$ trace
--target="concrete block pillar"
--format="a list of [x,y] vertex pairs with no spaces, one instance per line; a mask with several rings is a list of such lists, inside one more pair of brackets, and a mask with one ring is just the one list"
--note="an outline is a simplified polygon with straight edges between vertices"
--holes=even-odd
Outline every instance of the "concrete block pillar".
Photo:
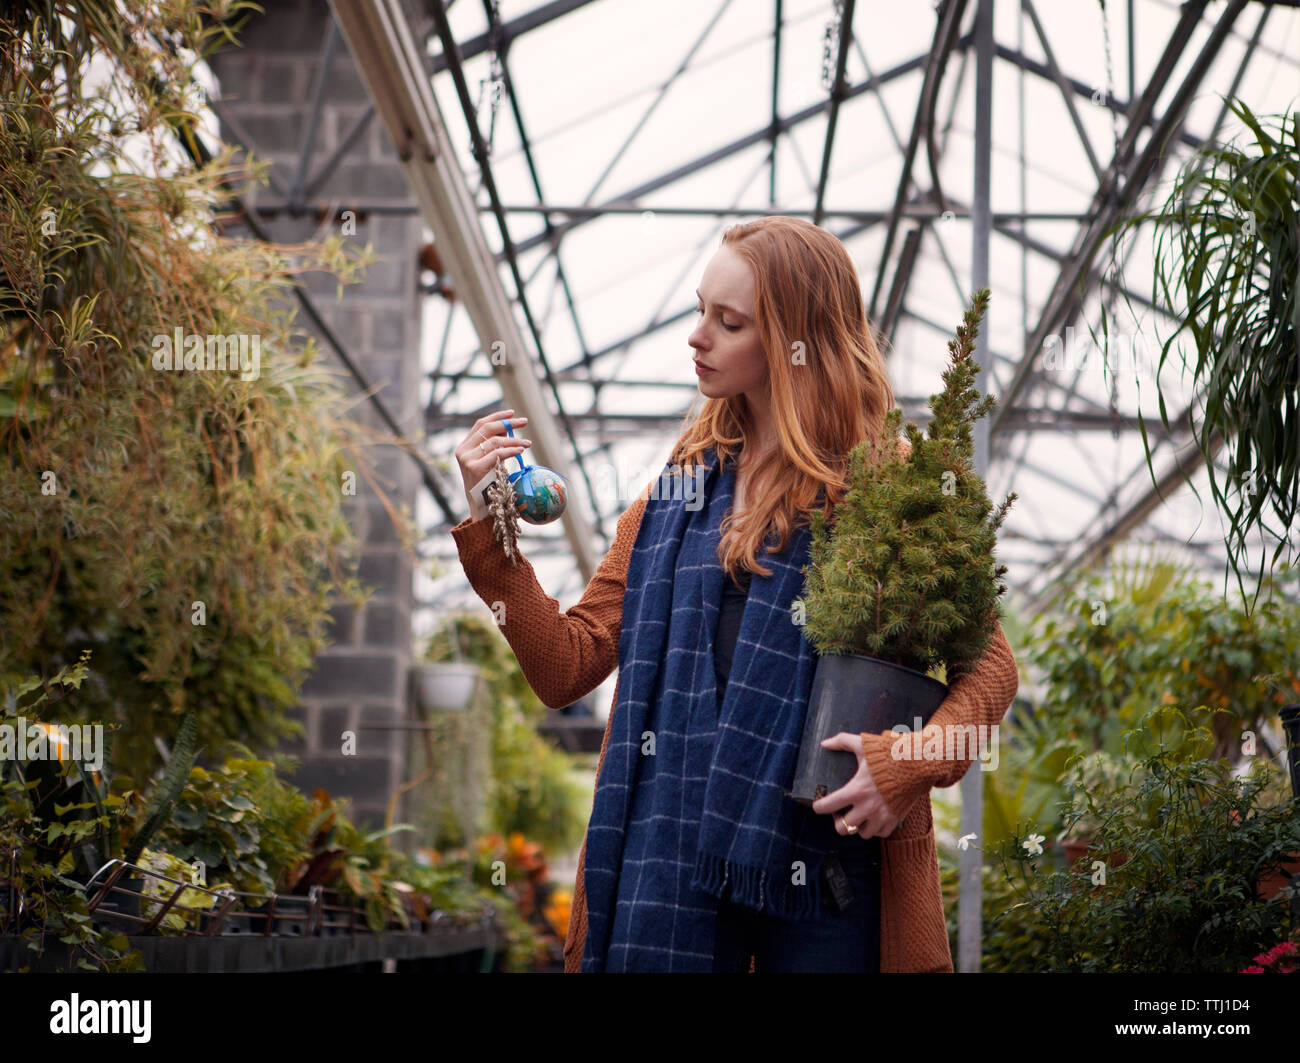
[[[278,208],[261,219],[274,240],[292,243],[343,230],[342,211],[353,210],[357,244],[371,244],[379,258],[361,285],[348,287],[340,301],[334,279],[321,273],[304,277],[320,312],[378,392],[403,431],[415,435],[420,427],[418,257],[423,227],[385,129],[376,115],[364,120],[371,103],[342,36],[335,30],[326,0],[277,0],[244,26],[239,47],[224,49],[210,60],[218,82],[223,138],[273,163],[271,184],[246,189],[250,205]],[[369,724],[398,723],[409,719],[408,676],[411,663],[412,565],[375,490],[358,471],[355,498],[345,498],[351,522],[363,543],[359,575],[375,591],[361,612],[342,602],[333,609],[332,645],[320,656],[296,714],[306,724],[306,739],[285,748],[303,759],[295,781],[306,793],[320,785],[337,797],[352,797],[352,820],[371,826],[381,825],[389,796],[408,776],[410,732],[367,728]],[[382,484],[394,504],[413,512],[419,476],[412,462],[395,449],[383,448],[370,454],[387,482]],[[381,428],[376,412],[363,402],[356,412],[370,426]],[[357,735],[356,755],[342,755],[344,731]]]

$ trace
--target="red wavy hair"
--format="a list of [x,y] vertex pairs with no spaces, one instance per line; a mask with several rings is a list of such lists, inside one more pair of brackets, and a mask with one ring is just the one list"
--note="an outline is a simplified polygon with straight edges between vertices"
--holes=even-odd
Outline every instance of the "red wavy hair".
[[[721,525],[720,563],[731,574],[743,567],[767,577],[772,573],[758,563],[757,552],[771,533],[776,535],[769,554],[784,549],[795,526],[819,508],[829,517],[846,492],[849,453],[861,440],[875,439],[895,401],[884,360],[868,322],[855,267],[844,245],[831,233],[805,220],[784,216],[768,216],[727,228],[721,242],[739,254],[752,268],[755,294],[754,317],[766,357],[777,446],[747,472],[747,508],[737,521],[730,512]],[[757,429],[744,395],[724,399],[708,398],[693,422],[694,402],[669,461],[685,467],[696,464],[712,449],[723,462],[740,452]]]

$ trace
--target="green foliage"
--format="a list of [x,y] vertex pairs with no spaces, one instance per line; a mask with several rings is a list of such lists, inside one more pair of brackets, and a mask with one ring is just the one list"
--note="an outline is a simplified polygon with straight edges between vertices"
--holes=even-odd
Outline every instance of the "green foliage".
[[933,416],[926,437],[910,422],[905,429],[912,449],[905,457],[896,453],[901,411],[889,412],[877,440],[863,440],[851,453],[849,489],[830,522],[819,510],[811,518],[810,562],[803,604],[806,618],[805,633],[819,653],[857,653],[925,672],[943,666],[951,679],[972,668],[987,647],[997,619],[997,597],[1007,589],[998,581],[1007,569],[993,561],[996,533],[1016,495],[1012,493],[994,513],[983,480],[974,472],[971,426],[996,405],[993,396],[980,397],[975,385],[979,367],[970,356],[988,300],[987,289],[976,293],[949,348],[950,364],[943,374],[944,390],[929,401]]
[[[67,963],[90,970],[138,970],[143,962],[118,925],[91,916],[83,884],[89,872],[120,851],[125,839],[142,837],[142,826],[158,809],[171,808],[139,857],[140,865],[185,882],[196,861],[203,860],[210,890],[230,888],[252,893],[304,894],[316,885],[339,891],[364,906],[368,926],[377,933],[395,924],[408,927],[411,911],[426,917],[436,909],[453,922],[476,922],[487,908],[502,910],[497,918],[510,946],[508,962],[526,970],[544,947],[512,904],[502,908],[501,891],[473,885],[466,867],[420,868],[410,857],[389,847],[389,837],[405,825],[365,834],[349,821],[342,806],[320,789],[309,799],[282,776],[292,759],[261,760],[236,746],[239,752],[215,767],[192,766],[173,802],[166,801],[163,782],[148,801],[129,774],[117,773],[109,786],[103,774],[83,770],[72,761],[0,762],[0,933],[20,933],[37,956],[66,945]],[[37,679],[0,683],[1,723],[23,716],[30,726],[47,716],[52,704],[71,710],[67,694],[80,688],[90,673],[85,660],[45,681]],[[195,931],[198,916],[174,911],[165,916],[158,933]],[[198,890],[184,890],[179,903],[198,908],[212,905],[211,896]],[[175,887],[146,879],[145,896],[164,899]],[[11,888],[25,905],[21,924],[9,899]],[[143,900],[142,914],[154,914],[156,901]],[[187,760],[184,749],[177,749],[172,762]],[[82,852],[89,845],[95,850],[87,865]]]
[[1062,781],[1071,759],[1079,750],[1079,740],[1063,731],[1059,721],[1043,713],[1025,713],[1017,704],[999,726],[999,769],[983,774],[984,796],[983,829],[981,836],[985,845],[995,844],[1010,837],[1019,822],[1026,820],[1040,824],[1058,824],[1061,816],[1060,805],[1067,798]]
[[189,864],[202,859],[210,879],[228,881],[239,891],[292,893],[314,836],[318,811],[310,799],[276,773],[276,762],[245,757],[231,757],[217,767],[192,767],[166,824],[157,837],[155,846]]
[[[153,919],[176,891],[175,882],[191,882],[193,874],[193,865],[170,854],[144,849],[138,858],[138,866],[174,881],[170,882],[144,875],[140,891],[147,898],[155,900],[140,900],[140,913],[142,918]],[[218,882],[208,878],[203,889],[195,888],[182,889],[174,901],[172,909],[163,914],[158,929],[193,932],[202,928],[202,911],[214,909],[220,901],[219,893],[233,888],[229,883]],[[180,911],[180,907],[196,911]]]
[[1300,610],[1286,599],[1287,588],[1300,573],[1284,564],[1263,581],[1264,601],[1251,611],[1244,600],[1226,603],[1190,570],[1157,558],[1116,565],[1110,573],[1086,572],[1060,600],[1062,610],[1041,619],[1027,654],[1029,663],[1045,680],[1040,711],[1092,748],[1119,754],[1121,733],[1134,725],[1138,716],[1158,704],[1178,707],[1213,729],[1216,739],[1214,756],[1237,759],[1243,731],[1257,732],[1288,701],[1300,700],[1300,680],[1294,664],[1300,656]]
[[1259,898],[1255,886],[1261,874],[1300,850],[1300,804],[1292,800],[1274,804],[1264,797],[1278,772],[1261,758],[1240,778],[1223,762],[1202,757],[1212,740],[1208,729],[1200,729],[1198,739],[1173,749],[1141,729],[1128,732],[1140,769],[1108,791],[1090,790],[1066,817],[1067,827],[1086,812],[1097,823],[1093,847],[1105,876],[1103,883],[1091,857],[1074,868],[1055,867],[1025,844],[1035,827],[1020,831],[994,851],[1007,916],[994,911],[993,922],[1020,912],[1019,934],[998,943],[1006,969],[1088,972],[1228,972],[1240,970],[1255,955],[1285,936],[1290,927],[1289,889],[1267,903]]
[[[100,779],[70,759],[25,763],[0,761],[0,933],[18,933],[37,960],[50,950],[73,969],[124,971],[140,969],[141,957],[119,930],[96,923],[90,914],[82,885],[75,877],[86,845],[101,844],[117,830],[124,806],[120,798],[101,792]],[[19,716],[31,725],[46,720],[54,703],[66,709],[69,692],[80,689],[89,671],[84,659],[44,681],[34,678],[0,683],[3,705],[0,723],[12,726]],[[23,910],[20,919],[17,904],[10,904],[10,896],[22,899]]]
[[[1123,784],[1137,789],[1145,772],[1124,741],[1125,733],[1141,725],[1148,741],[1161,742],[1181,756],[1222,759],[1230,764],[1244,758],[1243,731],[1255,733],[1259,755],[1266,754],[1265,737],[1276,723],[1276,709],[1300,693],[1294,663],[1300,653],[1300,613],[1281,593],[1294,574],[1284,566],[1269,580],[1264,603],[1248,616],[1242,604],[1226,605],[1190,570],[1151,554],[1083,575],[1058,601],[1056,611],[1039,619],[1020,653],[1040,690],[1032,713],[1017,704],[1001,725],[1000,768],[984,775],[984,827],[981,839],[986,854],[1020,839],[1031,829],[1053,842],[1093,838],[1108,807],[1101,798]],[[991,971],[1035,971],[1047,932],[1005,874],[985,868],[984,966]],[[1277,774],[1258,800],[1275,804],[1287,798],[1286,782]]]
[[[208,748],[231,736],[263,747],[301,729],[284,718],[316,653],[326,642],[331,593],[356,590],[348,574],[353,539],[342,510],[340,473],[362,464],[334,374],[319,362],[319,346],[296,325],[288,294],[294,273],[323,268],[351,280],[367,257],[345,254],[341,241],[287,248],[224,236],[216,213],[233,172],[228,151],[199,171],[180,161],[174,135],[193,121],[200,102],[191,77],[193,65],[229,32],[223,20],[246,4],[133,5],[129,17],[116,5],[55,2],[0,16],[0,91],[6,114],[0,126],[0,514],[0,675],[47,674],[94,650],[81,711],[119,724],[114,753],[140,771],[161,766],[154,736],[172,742],[186,709],[198,707],[198,743]],[[262,361],[255,379],[230,371],[166,371],[154,368],[155,341],[179,329],[189,337],[257,337]],[[92,55],[114,57],[120,77],[82,81]]]
[[365,907],[368,925],[377,933],[394,921],[406,926],[407,916],[401,890],[392,871],[395,856],[387,840],[393,832],[408,829],[405,825],[364,833],[347,818],[344,806],[319,789],[310,800],[280,774],[290,759],[265,760],[233,755],[217,768],[193,767],[166,826],[158,834],[157,847],[186,864],[202,859],[210,879],[229,884],[236,890],[254,893],[304,894],[317,885],[351,895]]
[[431,637],[426,660],[453,660],[452,639],[457,638],[463,658],[480,666],[491,712],[490,777],[487,799],[487,831],[505,836],[518,832],[552,852],[570,851],[580,843],[585,828],[586,794],[574,777],[574,759],[538,735],[535,725],[546,717],[546,709],[529,686],[511,650],[496,626],[471,613],[453,617]]
[[[1162,341],[1156,376],[1173,353],[1179,356],[1184,372],[1190,365],[1184,338],[1191,340],[1192,384],[1206,398],[1203,412],[1191,420],[1196,439],[1204,455],[1214,501],[1230,523],[1225,538],[1230,566],[1244,595],[1239,563],[1249,535],[1257,531],[1276,540],[1269,570],[1292,544],[1289,535],[1300,500],[1300,433],[1296,415],[1300,396],[1300,127],[1300,111],[1258,119],[1243,102],[1227,101],[1255,143],[1207,143],[1184,165],[1163,205],[1124,219],[1112,230],[1115,260],[1123,259],[1122,242],[1146,225],[1152,226],[1154,286],[1162,306],[1172,308],[1177,327]],[[1222,485],[1214,458],[1216,435],[1231,444],[1227,483]],[[1279,516],[1282,530],[1270,528],[1263,517],[1270,507]],[[1171,424],[1162,393],[1159,414],[1166,429]],[[1149,466],[1153,459],[1144,424],[1141,434]]]
[[173,806],[183,787],[197,755],[198,709],[192,706],[182,719],[165,771],[157,786],[144,822],[127,844],[122,858],[128,863],[136,863],[145,846],[171,814]]

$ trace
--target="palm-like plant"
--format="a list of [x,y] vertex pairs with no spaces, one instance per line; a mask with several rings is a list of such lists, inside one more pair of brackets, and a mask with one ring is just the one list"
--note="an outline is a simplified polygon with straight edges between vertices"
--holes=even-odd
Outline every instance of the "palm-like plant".
[[[1229,562],[1243,592],[1239,561],[1251,531],[1267,532],[1277,541],[1269,571],[1287,546],[1300,490],[1300,426],[1297,422],[1300,361],[1296,348],[1300,325],[1300,112],[1293,111],[1261,121],[1240,100],[1227,103],[1253,136],[1253,143],[1207,144],[1183,166],[1166,200],[1157,209],[1124,218],[1112,232],[1117,242],[1146,224],[1154,225],[1153,271],[1156,297],[1168,308],[1178,308],[1178,325],[1161,344],[1156,376],[1176,350],[1186,370],[1189,361],[1182,337],[1190,337],[1195,355],[1193,386],[1204,398],[1204,413],[1191,425],[1207,464],[1214,500],[1231,524],[1225,536]],[[1232,442],[1229,483],[1221,486],[1212,460],[1221,441]],[[1279,533],[1265,524],[1266,505],[1272,507],[1286,530]],[[1163,426],[1171,426],[1163,396],[1159,404]],[[1144,427],[1142,437],[1149,467],[1152,455]]]

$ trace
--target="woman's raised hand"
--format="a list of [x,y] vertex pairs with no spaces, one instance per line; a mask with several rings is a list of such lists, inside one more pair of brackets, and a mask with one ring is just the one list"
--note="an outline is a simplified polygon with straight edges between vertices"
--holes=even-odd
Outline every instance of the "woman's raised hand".
[[[836,832],[842,835],[855,833],[862,837],[890,836],[902,822],[892,812],[877,788],[866,760],[861,735],[841,732],[824,740],[822,744],[825,748],[842,750],[855,753],[858,760],[858,770],[852,778],[840,788],[813,802],[811,806],[815,814],[832,814]],[[850,831],[848,827],[856,827],[857,831]]]
[[508,420],[513,428],[520,428],[528,421],[527,417],[514,417],[512,408],[488,414],[478,420],[454,452],[460,467],[471,516],[475,521],[486,515],[486,510],[479,499],[474,497],[472,490],[494,468],[498,458],[508,459],[521,453],[531,445],[531,440],[507,436],[503,421]]

